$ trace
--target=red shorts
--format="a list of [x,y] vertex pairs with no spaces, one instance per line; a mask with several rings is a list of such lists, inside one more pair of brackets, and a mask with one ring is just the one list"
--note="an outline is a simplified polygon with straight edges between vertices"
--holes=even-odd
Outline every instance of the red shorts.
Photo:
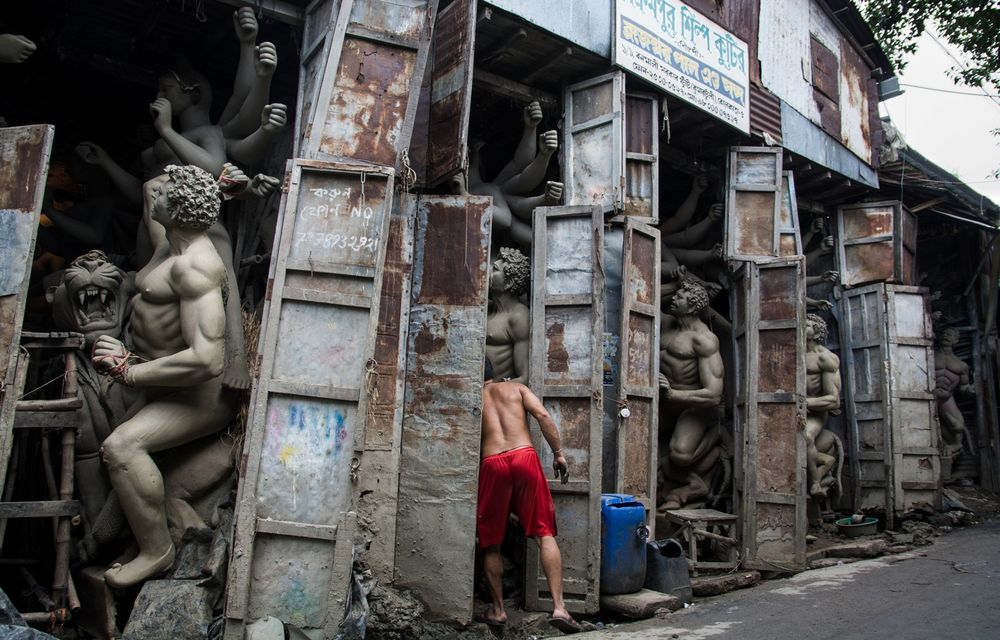
[[554,504],[538,456],[532,447],[524,447],[489,456],[483,459],[480,466],[477,517],[477,533],[480,548],[500,544],[505,536],[509,512],[513,511],[518,517],[527,537],[556,536]]

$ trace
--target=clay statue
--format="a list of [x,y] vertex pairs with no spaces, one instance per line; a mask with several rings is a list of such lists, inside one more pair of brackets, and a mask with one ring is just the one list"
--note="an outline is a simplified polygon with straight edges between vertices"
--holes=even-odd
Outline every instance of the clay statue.
[[530,278],[530,266],[528,258],[517,249],[502,247],[492,265],[489,283],[489,302],[487,322],[486,356],[493,364],[496,379],[513,381],[522,384],[527,384],[530,337],[530,310],[519,298],[528,290]]
[[959,338],[958,330],[949,326],[940,332],[938,349],[934,352],[935,375],[936,385],[933,393],[936,400],[941,431],[940,437],[944,445],[942,455],[952,458],[962,452],[963,448],[967,448],[970,453],[974,453],[972,441],[963,416],[954,397],[954,393],[973,394],[973,388],[970,382],[970,367],[953,353],[953,349]]
[[36,51],[37,47],[32,41],[25,36],[6,33],[0,35],[0,63],[15,64],[23,63]]
[[807,416],[804,432],[807,449],[807,480],[809,487],[809,494],[813,496],[826,496],[828,484],[824,486],[823,479],[830,473],[837,461],[837,457],[818,451],[818,440],[831,413],[839,410],[841,383],[839,358],[824,346],[827,335],[827,326],[824,320],[815,314],[808,314],[806,320],[806,393]]
[[563,183],[547,181],[542,195],[530,196],[525,195],[539,186],[544,178],[550,161],[558,147],[558,133],[554,130],[545,132],[536,138],[537,126],[543,118],[542,109],[536,101],[523,108],[523,130],[521,139],[513,157],[491,182],[484,181],[480,173],[483,141],[470,141],[470,162],[466,175],[458,174],[452,178],[452,187],[457,194],[470,195],[484,195],[493,197],[493,229],[508,230],[512,240],[522,246],[527,247],[531,245],[532,239],[531,225],[532,213],[536,207],[558,204],[562,199]]
[[661,457],[661,473],[665,481],[675,483],[676,487],[663,495],[661,509],[676,509],[709,495],[708,476],[723,452],[718,413],[723,393],[724,368],[717,337],[699,317],[699,313],[708,306],[709,298],[704,288],[694,281],[684,281],[670,300],[669,314],[661,314],[660,359],[659,383],[661,394],[660,450],[666,454]]
[[153,234],[155,257],[137,275],[132,325],[135,353],[131,353],[120,340],[103,334],[94,344],[93,365],[122,384],[137,387],[143,392],[127,419],[106,438],[101,450],[113,487],[138,544],[139,555],[123,565],[115,564],[104,575],[111,587],[128,587],[169,568],[174,560],[174,547],[166,523],[164,480],[151,454],[180,446],[225,428],[236,412],[234,399],[221,383],[225,362],[225,313],[223,291],[226,275],[224,265],[206,232],[219,214],[220,201],[217,183],[211,175],[198,167],[169,165],[164,175],[145,183],[144,221],[158,223],[163,234]]

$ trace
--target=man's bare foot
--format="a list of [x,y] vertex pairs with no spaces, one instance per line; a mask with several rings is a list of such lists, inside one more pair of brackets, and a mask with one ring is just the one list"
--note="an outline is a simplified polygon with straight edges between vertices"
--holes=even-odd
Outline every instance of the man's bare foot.
[[498,626],[505,625],[507,621],[507,615],[505,611],[498,611],[496,606],[491,604],[482,612],[474,616],[474,620],[492,626]]
[[555,628],[567,634],[576,633],[582,631],[583,627],[576,621],[572,617],[565,609],[554,610],[549,620],[549,624]]
[[133,560],[123,565],[115,564],[105,572],[104,577],[108,586],[114,588],[127,588],[168,569],[172,566],[175,554],[174,547],[171,543],[166,552],[158,558],[142,552]]

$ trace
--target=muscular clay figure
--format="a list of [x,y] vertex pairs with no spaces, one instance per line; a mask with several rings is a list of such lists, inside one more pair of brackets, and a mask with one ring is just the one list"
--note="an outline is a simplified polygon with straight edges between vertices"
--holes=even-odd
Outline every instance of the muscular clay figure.
[[964,442],[968,442],[968,450],[973,453],[972,442],[963,416],[957,405],[954,396],[956,392],[972,394],[969,373],[970,367],[953,353],[953,348],[960,338],[957,329],[949,327],[940,332],[939,347],[934,354],[936,386],[933,393],[937,403],[939,420],[941,425],[941,439],[945,445],[942,454],[948,457],[954,457],[962,451]]
[[530,342],[530,309],[518,299],[528,288],[530,277],[529,259],[516,249],[501,248],[491,268],[489,284],[489,306],[487,322],[486,356],[492,362],[497,379],[507,379],[522,384],[527,384],[529,346]]
[[[661,509],[675,509],[709,494],[709,488],[705,478],[717,461],[720,452],[717,411],[722,399],[724,370],[718,339],[697,314],[708,305],[708,295],[702,286],[692,281],[685,281],[672,297],[668,314],[661,315],[660,386],[664,419],[661,423],[661,450],[669,453],[661,460],[661,470],[665,479],[680,484],[664,497]],[[669,432],[669,441],[665,447],[662,441]]]
[[824,346],[827,335],[827,327],[825,321],[817,315],[808,313],[806,323],[806,367],[807,415],[804,434],[807,445],[807,478],[810,496],[826,496],[827,489],[822,482],[837,462],[836,457],[819,451],[817,442],[831,412],[839,409],[841,384],[839,365],[839,358]]
[[158,223],[165,233],[156,240],[156,256],[137,276],[132,325],[135,354],[131,354],[119,340],[105,335],[96,340],[93,358],[94,366],[124,384],[141,388],[145,392],[131,418],[119,425],[105,440],[101,451],[113,486],[139,547],[139,556],[123,565],[115,564],[105,574],[106,583],[117,588],[131,586],[171,567],[174,559],[174,548],[167,527],[163,478],[151,455],[186,443],[224,428],[235,413],[235,403],[223,386],[225,313],[222,296],[225,268],[206,232],[218,216],[220,201],[215,178],[197,167],[170,165],[165,175],[148,182],[144,187],[145,203],[144,216]]

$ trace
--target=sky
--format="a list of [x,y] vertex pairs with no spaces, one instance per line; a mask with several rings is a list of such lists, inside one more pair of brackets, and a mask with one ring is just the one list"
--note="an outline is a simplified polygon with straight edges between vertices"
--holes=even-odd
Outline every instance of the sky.
[[929,29],[919,38],[917,51],[909,57],[905,70],[897,74],[904,94],[885,101],[880,105],[883,115],[888,114],[908,145],[938,165],[957,176],[972,188],[1000,205],[1000,181],[990,175],[1000,167],[1000,136],[990,134],[990,130],[1000,128],[1000,98],[995,91],[955,83],[946,72],[961,61],[961,53]]

